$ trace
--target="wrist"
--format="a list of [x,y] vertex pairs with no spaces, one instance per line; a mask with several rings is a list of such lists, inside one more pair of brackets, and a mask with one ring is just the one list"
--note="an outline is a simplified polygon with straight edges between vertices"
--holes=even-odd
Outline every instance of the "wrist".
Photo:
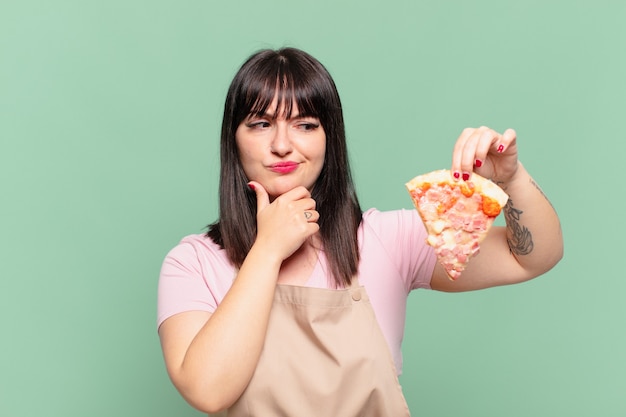
[[258,241],[256,241],[251,248],[246,257],[246,261],[248,261],[256,265],[267,265],[265,266],[279,270],[284,259],[280,256],[277,250],[272,245],[264,244]]
[[518,161],[517,166],[514,172],[505,180],[495,180],[496,184],[501,187],[504,191],[508,192],[511,188],[517,188],[520,184],[524,184],[528,182],[529,175],[522,163]]

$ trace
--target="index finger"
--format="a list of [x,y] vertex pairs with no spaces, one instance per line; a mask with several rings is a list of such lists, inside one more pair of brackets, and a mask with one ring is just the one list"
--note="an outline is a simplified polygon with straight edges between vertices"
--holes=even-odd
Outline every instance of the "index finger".
[[306,187],[302,186],[298,186],[281,195],[276,199],[289,200],[293,201],[311,197],[311,193]]

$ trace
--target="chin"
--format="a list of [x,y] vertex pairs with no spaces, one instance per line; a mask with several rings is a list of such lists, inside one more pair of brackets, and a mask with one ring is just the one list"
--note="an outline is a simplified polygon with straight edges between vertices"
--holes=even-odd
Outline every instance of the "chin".
[[[293,184],[289,185],[284,185],[265,188],[272,200],[290,191],[299,186],[304,185],[302,184]],[[310,190],[311,189],[307,187],[307,189],[309,189]]]

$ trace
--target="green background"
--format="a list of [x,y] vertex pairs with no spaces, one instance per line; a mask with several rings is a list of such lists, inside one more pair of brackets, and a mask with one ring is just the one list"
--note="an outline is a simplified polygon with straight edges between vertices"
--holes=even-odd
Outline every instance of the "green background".
[[449,166],[452,144],[464,126],[487,125],[499,130],[517,129],[522,160],[557,208],[562,220],[566,245],[564,261],[543,277],[521,285],[455,295],[424,291],[412,293],[404,347],[405,365],[401,380],[413,415],[435,417],[626,416],[626,361],[623,191],[626,98],[626,2],[561,0],[489,1],[238,1],[1,0],[0,11],[0,416],[196,416],[178,395],[165,374],[155,327],[156,286],[162,258],[185,234],[198,233],[217,216],[218,137],[224,95],[235,70],[250,53],[262,47],[295,46],[309,51],[326,65],[335,78],[343,100],[353,168],[363,207],[412,208],[403,183],[417,174]]

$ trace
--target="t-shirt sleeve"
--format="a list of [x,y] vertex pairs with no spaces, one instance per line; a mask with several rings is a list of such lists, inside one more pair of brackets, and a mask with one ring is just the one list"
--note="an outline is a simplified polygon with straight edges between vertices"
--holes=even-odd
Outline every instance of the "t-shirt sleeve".
[[385,246],[387,255],[396,266],[399,273],[405,280],[405,286],[408,291],[419,288],[431,289],[430,284],[436,261],[434,249],[426,243],[427,233],[424,225],[416,210],[409,210],[405,209],[381,212],[373,209],[364,214],[364,219],[374,228],[380,240]]
[[158,286],[157,315],[157,328],[169,317],[181,312],[197,310],[211,312],[215,311],[217,303],[204,278],[203,268],[197,252],[197,248],[190,242],[183,241],[171,250],[164,259],[161,269]]

